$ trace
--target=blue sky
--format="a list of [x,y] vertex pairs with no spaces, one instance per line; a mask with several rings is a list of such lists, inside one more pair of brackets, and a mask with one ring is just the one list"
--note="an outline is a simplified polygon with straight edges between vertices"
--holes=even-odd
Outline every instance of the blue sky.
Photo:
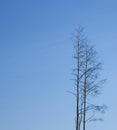
[[108,105],[108,109],[105,115],[102,115],[104,122],[91,123],[86,125],[90,129],[100,130],[107,129],[105,130],[116,129],[116,115],[117,106],[116,102],[117,96],[116,80],[117,68],[116,70],[117,63],[116,59],[117,53],[117,13],[117,1],[115,0],[76,0],[42,0],[9,0],[0,0],[0,58],[1,62],[0,67],[0,129],[3,130],[55,130],[71,130],[75,129],[75,98],[66,92],[70,90],[74,90],[74,83],[70,79],[74,78],[71,74],[72,70],[75,66],[73,58],[73,34],[79,25],[83,25],[87,36],[93,45],[94,44],[99,54],[99,57],[103,64],[102,77],[106,77],[108,80],[104,87],[102,94],[96,101],[98,103],[104,103]]

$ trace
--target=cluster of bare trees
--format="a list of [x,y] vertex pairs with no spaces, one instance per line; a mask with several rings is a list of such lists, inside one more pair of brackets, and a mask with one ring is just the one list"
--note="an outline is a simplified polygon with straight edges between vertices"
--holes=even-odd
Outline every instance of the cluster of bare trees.
[[[106,106],[104,105],[96,105],[92,103],[91,99],[100,94],[102,85],[105,81],[106,80],[100,80],[99,76],[99,72],[101,68],[101,64],[97,59],[97,54],[93,46],[89,44],[88,40],[87,39],[84,35],[83,28],[81,27],[80,26],[77,32],[77,36],[74,38],[76,39],[74,47],[75,51],[74,59],[76,60],[77,65],[73,72],[75,76],[75,84],[76,92],[71,94],[74,94],[76,97],[76,130],[86,130],[86,123],[90,121],[102,120],[100,118],[98,119],[95,118],[95,114],[97,111],[102,112],[104,112],[106,108]],[[88,114],[89,113],[91,114]]]

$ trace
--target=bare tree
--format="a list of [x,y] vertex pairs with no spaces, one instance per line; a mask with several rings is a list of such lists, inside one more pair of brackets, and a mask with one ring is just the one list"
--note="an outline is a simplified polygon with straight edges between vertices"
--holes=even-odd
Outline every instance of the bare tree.
[[[82,128],[84,130],[86,130],[86,122],[91,121],[102,120],[100,119],[95,119],[94,116],[94,110],[95,112],[97,111],[104,112],[104,111],[106,107],[105,105],[94,105],[91,101],[91,104],[88,99],[90,98],[90,100],[92,96],[97,96],[101,91],[102,84],[106,81],[104,80],[99,80],[99,72],[101,69],[101,64],[97,59],[97,54],[94,48],[94,47],[89,44],[87,39],[84,35],[83,29],[84,28],[80,27],[79,28],[77,31],[76,41],[74,46],[75,52],[74,58],[76,59],[77,65],[76,69],[74,69],[75,81],[76,91],[75,96],[76,94],[76,130],[80,130]],[[90,115],[90,117],[87,117],[87,113],[91,110],[93,115]],[[81,127],[81,123],[84,126],[82,127]]]

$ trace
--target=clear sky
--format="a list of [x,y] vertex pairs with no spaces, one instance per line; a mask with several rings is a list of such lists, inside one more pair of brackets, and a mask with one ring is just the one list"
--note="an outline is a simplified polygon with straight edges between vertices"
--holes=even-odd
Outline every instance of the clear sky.
[[117,68],[117,0],[0,0],[0,130],[75,130],[75,98],[66,92],[74,89],[74,84],[72,80],[73,76],[71,74],[72,70],[75,66],[73,58],[73,34],[79,25],[83,25],[87,36],[98,52],[103,65],[102,77],[106,77],[108,80],[99,99],[96,99],[97,103],[105,103],[108,107],[106,114],[101,116],[104,118],[104,122],[90,123],[88,126],[90,130],[112,130],[116,129],[117,105],[117,88],[116,84]]

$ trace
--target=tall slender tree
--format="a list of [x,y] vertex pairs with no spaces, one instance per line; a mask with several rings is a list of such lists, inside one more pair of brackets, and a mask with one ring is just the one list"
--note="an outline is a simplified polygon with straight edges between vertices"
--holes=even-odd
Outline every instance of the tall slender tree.
[[[76,63],[77,63],[76,69],[74,69],[75,76],[76,94],[76,130],[80,130],[81,128],[84,130],[86,130],[86,122],[96,120],[92,114],[89,118],[86,114],[90,111],[94,112],[95,111],[105,112],[103,111],[107,108],[106,107],[105,105],[96,105],[91,102],[90,102],[87,100],[93,96],[97,96],[101,91],[101,89],[100,89],[105,80],[98,80],[100,79],[98,74],[101,68],[101,64],[97,59],[97,54],[94,48],[94,47],[89,44],[87,39],[84,35],[83,28],[81,27],[78,28],[76,39],[76,44],[74,45],[75,53],[74,58],[76,59]],[[82,127],[81,125],[82,123]]]

